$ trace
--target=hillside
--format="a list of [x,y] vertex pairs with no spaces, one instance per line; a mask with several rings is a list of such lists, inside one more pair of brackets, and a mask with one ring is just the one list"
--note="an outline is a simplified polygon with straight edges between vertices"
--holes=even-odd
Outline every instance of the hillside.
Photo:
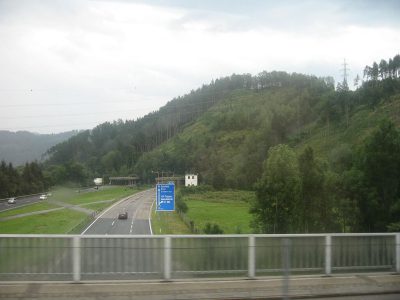
[[[400,92],[400,68],[373,68],[366,66],[366,79],[355,91],[350,91],[345,80],[335,87],[332,79],[280,72],[263,72],[256,76],[234,75],[221,79],[179,98],[173,100],[159,110],[138,120],[102,124],[90,131],[83,132],[50,150],[50,158],[46,163],[46,176],[56,183],[68,180],[84,184],[89,177],[100,176],[138,174],[144,182],[153,182],[157,170],[171,174],[198,173],[202,184],[207,184],[217,190],[229,188],[254,190],[257,198],[249,207],[253,216],[252,227],[255,232],[281,233],[294,232],[349,232],[360,231],[375,232],[399,230],[400,198]],[[185,208],[184,202],[177,207]]]
[[183,132],[153,151],[142,156],[137,163],[137,171],[143,177],[147,176],[146,170],[163,169],[183,174],[186,170],[199,173],[203,182],[219,187],[251,188],[261,174],[262,164],[270,146],[286,142],[291,136],[300,134],[303,127],[308,125],[317,117],[318,111],[316,107],[320,100],[334,92],[333,86],[322,79],[295,74],[282,73],[275,79],[275,83],[268,83],[261,89],[243,89],[234,91],[230,96],[219,102],[198,118],[196,122],[185,128]]
[[12,163],[13,165],[18,166],[35,160],[40,161],[42,160],[42,155],[53,146],[62,142],[77,134],[77,131],[72,131],[55,134],[38,134],[25,131],[12,132],[8,131],[0,131],[0,161],[3,160],[8,163]]
[[[268,148],[279,143],[286,143],[295,148],[298,153],[310,145],[314,150],[316,155],[334,166],[346,155],[357,148],[382,119],[389,118],[400,125],[400,82],[391,80],[387,82],[377,82],[377,87],[372,87],[367,84],[355,92],[347,91],[344,105],[341,94],[321,85],[320,89],[306,87],[299,89],[288,87],[271,88],[258,91],[239,90],[234,93],[228,98],[213,107],[179,135],[157,149],[144,155],[139,161],[137,165],[140,174],[145,175],[146,170],[161,168],[182,173],[186,170],[200,173],[204,182],[223,187],[250,188],[261,175],[262,163],[266,157]],[[364,100],[371,92],[386,84],[391,85],[394,89],[377,96],[372,104]]]
[[311,145],[317,156],[333,164],[339,157],[351,152],[385,116],[398,122],[399,96],[400,85],[398,79],[388,79],[381,81],[366,82],[356,91],[335,91],[332,79],[280,72],[262,72],[258,76],[236,75],[220,79],[182,97],[174,99],[157,111],[137,120],[102,124],[91,130],[82,132],[68,140],[51,148],[49,152],[50,159],[46,163],[47,167],[59,181],[74,179],[79,182],[98,176],[137,174],[145,181],[150,182],[154,179],[153,171],[167,171],[178,175],[189,171],[199,173],[202,181],[218,187],[251,188],[261,175],[263,162],[270,147],[282,143],[288,144],[299,151]]
[[[209,151],[217,152],[217,147],[223,144],[227,151],[235,152],[231,147],[247,138],[241,149],[249,147],[249,152],[253,152],[254,142],[261,139],[251,163],[259,169],[259,159],[265,157],[267,146],[284,139],[293,126],[288,120],[285,124],[280,124],[278,119],[288,112],[294,117],[292,105],[293,101],[305,107],[313,106],[318,98],[322,95],[333,91],[332,79],[324,79],[298,74],[289,74],[282,72],[262,72],[257,76],[245,75],[234,75],[214,81],[210,84],[179,98],[173,100],[156,112],[134,121],[104,123],[89,131],[82,132],[69,140],[50,149],[48,165],[57,179],[69,169],[79,170],[80,176],[73,172],[75,177],[83,178],[87,174],[95,176],[138,173],[146,182],[155,178],[151,171],[161,170],[180,173],[190,170],[208,175],[210,165],[216,165],[211,161],[202,161],[201,157],[220,159],[211,153],[202,153],[201,147],[207,147]],[[275,124],[277,135],[269,137],[270,141],[260,138],[269,134],[270,126],[266,119],[276,112]],[[297,122],[308,122],[308,109],[303,109],[297,113]],[[161,145],[172,139],[182,147],[177,146],[175,150],[163,151],[169,144]],[[200,148],[195,146],[195,153],[189,150],[191,143],[201,143]],[[254,182],[254,176],[250,176],[243,185],[248,186]],[[203,130],[218,133],[218,137],[206,134]],[[241,168],[246,168],[250,162],[246,157]],[[66,174],[67,179],[73,180],[73,176]],[[219,169],[211,170],[218,175]],[[231,152],[230,157],[234,156]]]

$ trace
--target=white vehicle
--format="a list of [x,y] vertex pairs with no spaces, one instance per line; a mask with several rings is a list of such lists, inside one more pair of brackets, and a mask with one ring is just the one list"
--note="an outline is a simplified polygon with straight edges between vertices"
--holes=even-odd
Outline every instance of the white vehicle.
[[93,181],[96,186],[99,186],[103,184],[103,179],[101,178],[95,178]]
[[7,202],[9,203],[7,204],[15,204],[16,203],[16,199],[13,197],[14,198],[9,198]]
[[47,198],[48,197],[44,194],[40,196],[39,199],[42,200],[46,200]]

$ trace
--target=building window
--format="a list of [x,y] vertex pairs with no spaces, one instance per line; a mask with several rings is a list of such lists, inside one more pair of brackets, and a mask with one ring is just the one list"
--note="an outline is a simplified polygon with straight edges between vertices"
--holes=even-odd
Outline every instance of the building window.
[[192,179],[194,179],[194,176],[192,176]]

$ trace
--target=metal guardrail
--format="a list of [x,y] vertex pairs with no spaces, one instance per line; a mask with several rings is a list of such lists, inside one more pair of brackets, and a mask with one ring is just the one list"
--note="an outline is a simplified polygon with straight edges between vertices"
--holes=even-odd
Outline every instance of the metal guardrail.
[[0,235],[0,280],[61,280],[78,282],[84,280],[152,279],[169,280],[173,279],[235,276],[252,278],[269,275],[281,275],[288,268],[292,274],[316,274],[327,275],[350,272],[354,273],[383,271],[400,273],[400,233],[380,233],[378,234],[336,234],[252,235],[201,235],[137,236],[121,235]]

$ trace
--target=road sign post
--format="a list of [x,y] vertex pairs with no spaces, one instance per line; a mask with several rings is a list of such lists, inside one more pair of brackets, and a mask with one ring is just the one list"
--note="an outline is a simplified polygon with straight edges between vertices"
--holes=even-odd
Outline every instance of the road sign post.
[[175,209],[175,186],[172,182],[167,184],[157,184],[156,189],[156,205],[157,203],[156,210],[159,211],[174,211]]

